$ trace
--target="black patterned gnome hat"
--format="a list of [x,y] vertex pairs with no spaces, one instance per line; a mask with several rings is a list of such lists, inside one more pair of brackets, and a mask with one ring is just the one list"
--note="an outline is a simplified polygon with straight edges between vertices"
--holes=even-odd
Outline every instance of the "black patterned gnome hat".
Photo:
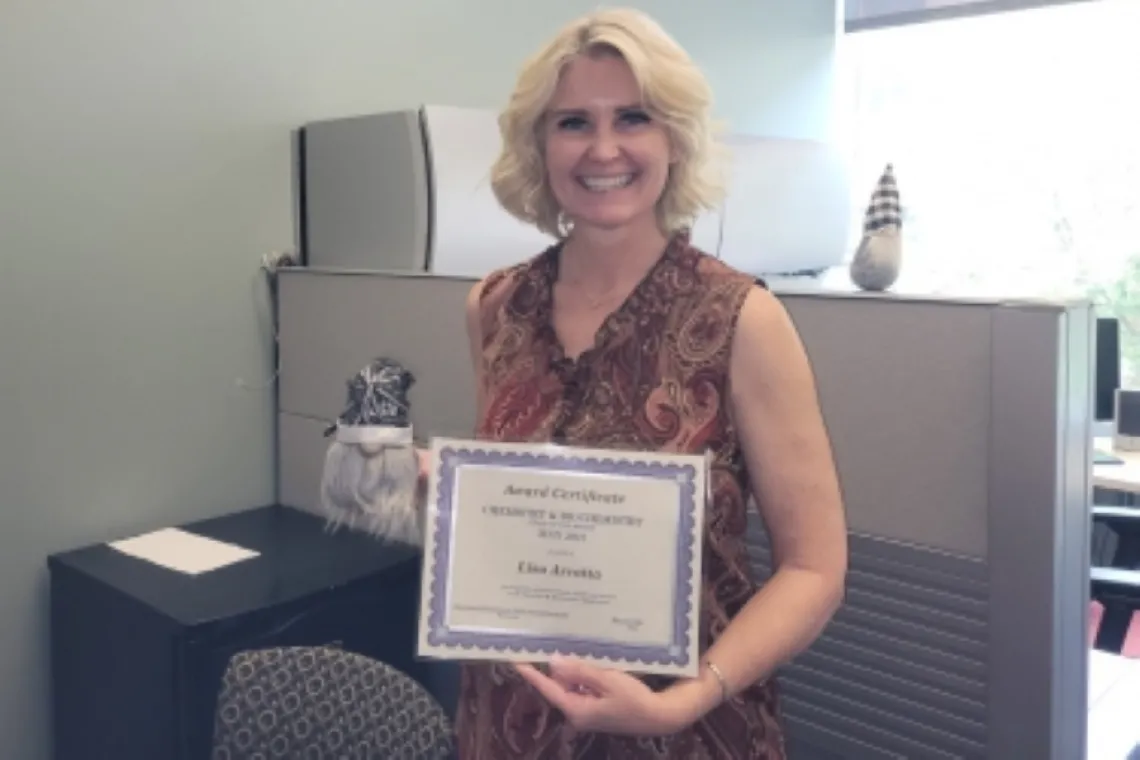
[[866,211],[864,221],[864,234],[872,234],[892,225],[897,228],[902,228],[902,211],[899,193],[892,165],[888,164],[877,183]]
[[331,435],[340,426],[368,426],[406,428],[410,426],[408,392],[416,380],[414,375],[397,361],[380,356],[353,376],[347,383],[347,404],[336,423],[325,431],[326,436]]

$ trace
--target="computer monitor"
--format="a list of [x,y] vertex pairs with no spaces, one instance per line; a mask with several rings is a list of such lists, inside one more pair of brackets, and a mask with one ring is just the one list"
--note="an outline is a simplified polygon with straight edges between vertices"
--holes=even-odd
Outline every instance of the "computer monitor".
[[1096,319],[1096,330],[1094,364],[1094,419],[1098,428],[1110,428],[1115,417],[1115,394],[1121,383],[1121,370],[1119,338],[1119,324],[1116,318],[1104,317]]

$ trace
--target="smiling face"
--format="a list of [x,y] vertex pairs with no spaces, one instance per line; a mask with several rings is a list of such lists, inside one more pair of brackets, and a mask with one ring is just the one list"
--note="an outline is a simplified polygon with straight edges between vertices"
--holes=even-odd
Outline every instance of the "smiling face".
[[561,209],[577,229],[586,228],[613,230],[644,224],[656,227],[656,207],[668,180],[670,160],[670,141],[664,126],[653,119],[643,102],[638,81],[626,61],[616,54],[579,55],[566,66],[546,114],[543,137],[545,165],[549,186]]

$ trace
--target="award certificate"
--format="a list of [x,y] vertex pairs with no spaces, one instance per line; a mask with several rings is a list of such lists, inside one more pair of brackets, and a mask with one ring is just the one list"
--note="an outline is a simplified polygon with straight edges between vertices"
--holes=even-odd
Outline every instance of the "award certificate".
[[699,668],[698,639],[702,536],[707,483],[707,461],[703,455],[658,454],[567,447],[434,439],[426,516],[418,652],[422,656],[455,660],[546,661],[555,653],[577,657],[599,666],[647,674],[694,676]]

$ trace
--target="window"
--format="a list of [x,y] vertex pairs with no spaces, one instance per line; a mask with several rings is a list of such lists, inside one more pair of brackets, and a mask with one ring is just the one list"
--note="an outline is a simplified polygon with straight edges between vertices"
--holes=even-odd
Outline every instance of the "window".
[[1134,43],[1140,25],[1140,1],[1101,0],[846,34],[840,52],[849,120],[840,131],[850,141],[856,208],[862,210],[884,165],[893,163],[904,208],[904,260],[896,291],[952,295],[1070,297],[1093,297],[1101,311],[1120,317],[1125,383],[1140,388],[1140,103],[1136,100],[1135,72],[1140,72],[1140,46]]

